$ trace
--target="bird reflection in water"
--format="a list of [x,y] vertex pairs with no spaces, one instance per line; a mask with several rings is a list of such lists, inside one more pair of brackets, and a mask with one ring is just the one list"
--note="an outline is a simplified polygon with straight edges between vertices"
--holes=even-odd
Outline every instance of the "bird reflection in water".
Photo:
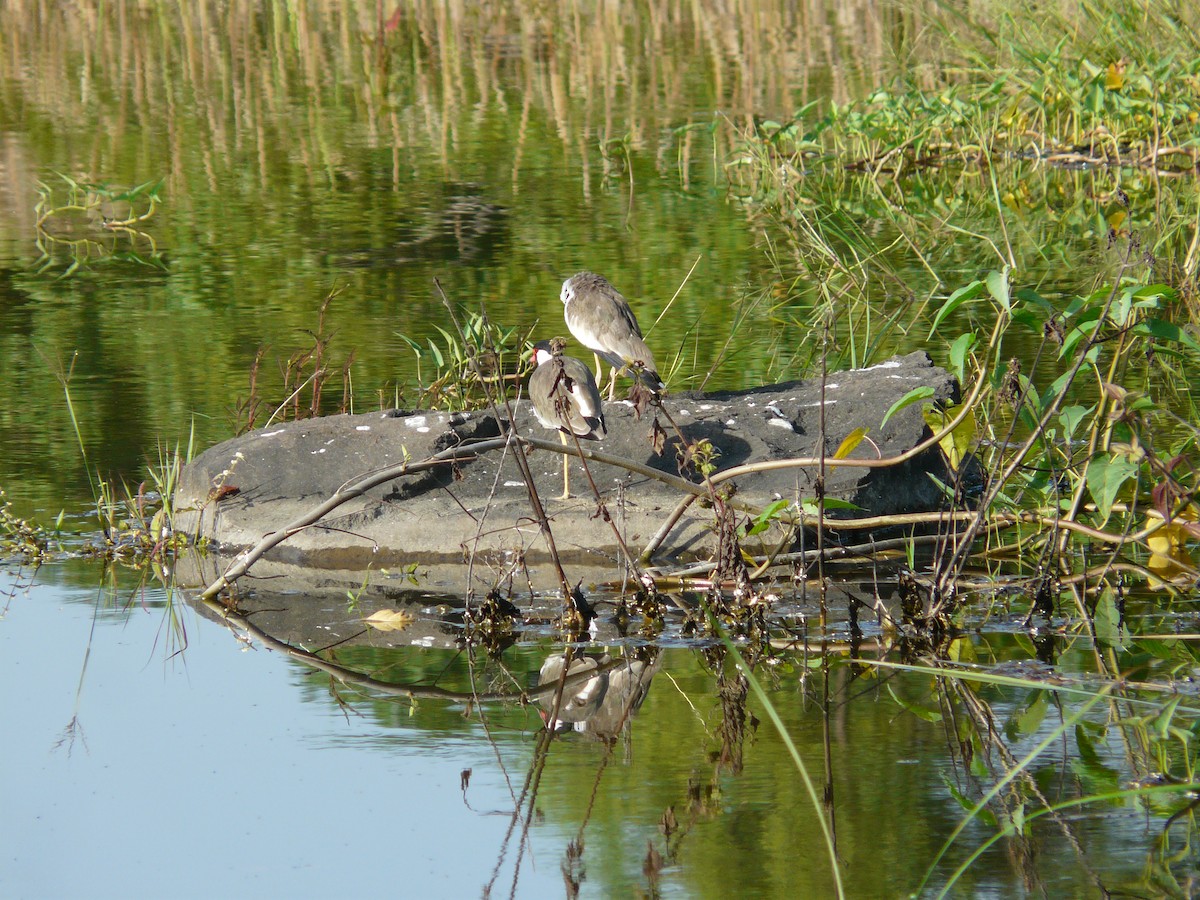
[[[648,660],[637,658],[613,659],[607,652],[593,655],[577,656],[570,663],[567,676],[574,679],[565,684],[557,715],[554,714],[555,690],[539,695],[539,713],[546,728],[561,732],[571,730],[606,739],[615,737],[629,722],[644,700],[658,666],[658,655]],[[539,685],[556,684],[562,676],[565,659],[564,654],[553,654],[543,663],[539,675]]]

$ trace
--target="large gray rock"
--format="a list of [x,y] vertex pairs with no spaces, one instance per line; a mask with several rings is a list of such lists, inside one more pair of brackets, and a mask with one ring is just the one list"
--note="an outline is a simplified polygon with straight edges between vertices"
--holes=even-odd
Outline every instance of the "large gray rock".
[[[475,460],[387,482],[335,510],[318,523],[291,536],[252,568],[251,575],[273,577],[272,588],[352,587],[362,583],[364,570],[398,569],[415,563],[434,585],[460,584],[466,561],[480,582],[498,583],[511,576],[540,588],[557,585],[512,449],[484,453]],[[411,459],[420,460],[458,442],[496,437],[501,427],[490,413],[387,412],[288,422],[215,445],[184,468],[174,499],[177,529],[209,539],[214,556],[185,564],[177,574],[185,583],[202,583],[217,575],[232,557],[321,503],[341,485],[366,472]],[[668,395],[666,405],[689,442],[706,437],[718,451],[717,470],[759,461],[818,456],[820,382],[809,379],[740,392]],[[929,435],[918,404],[908,406],[879,427],[889,407],[913,388],[931,386],[937,401],[958,401],[958,382],[921,352],[867,368],[830,374],[824,387],[824,453],[831,456],[855,428],[868,430],[850,458],[893,458]],[[528,456],[567,575],[597,580],[620,578],[619,546],[611,526],[595,515],[597,506],[578,460],[572,460],[572,499],[561,501],[561,455],[541,449]],[[934,448],[898,467],[870,469],[826,465],[826,495],[853,501],[868,515],[934,510],[943,500],[928,473],[949,481],[941,454]],[[637,555],[683,496],[679,488],[594,461],[589,468],[628,547]],[[586,446],[677,476],[676,437],[666,421],[667,449],[657,456],[650,440],[652,411],[639,420],[628,402],[605,404],[609,437]],[[811,499],[817,470],[805,468],[753,473],[737,479],[737,501],[760,507],[778,498]],[[712,554],[715,545],[712,511],[694,503],[657,552],[658,560],[682,561]],[[515,404],[518,433],[554,440],[554,433],[540,427],[525,401]],[[760,535],[763,548],[774,548],[780,533]]]

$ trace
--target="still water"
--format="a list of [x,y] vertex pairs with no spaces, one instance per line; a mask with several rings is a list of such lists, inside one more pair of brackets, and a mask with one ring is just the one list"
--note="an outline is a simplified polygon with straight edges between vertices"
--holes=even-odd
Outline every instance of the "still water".
[[[656,651],[657,668],[640,707],[612,744],[569,729],[542,755],[537,705],[498,700],[479,703],[363,691],[302,665],[199,614],[168,593],[126,577],[98,580],[96,565],[76,560],[41,571],[31,590],[27,575],[7,574],[0,642],[1,713],[11,727],[0,785],[5,807],[0,887],[10,897],[121,896],[470,896],[483,892],[550,897],[564,891],[564,870],[587,896],[628,896],[656,888],[663,896],[825,896],[834,890],[817,820],[786,750],[758,704],[705,654],[682,648]],[[927,719],[939,702],[928,677],[879,678],[838,665],[830,674],[831,715],[823,716],[821,672],[806,675],[802,656],[783,654],[775,666],[758,669],[813,777],[821,781],[823,739],[830,740],[839,850],[851,896],[898,896],[912,890],[964,812],[947,790],[965,777],[947,746],[947,723]],[[1054,827],[1035,829],[1038,859],[1028,870],[1050,894],[1090,894],[1086,878],[1121,884],[1160,867],[1160,825],[1129,802],[1116,802],[1068,824],[1082,858]],[[347,650],[332,657],[394,682],[463,691],[532,688],[551,645],[523,640],[496,661],[468,659],[457,649]],[[1122,748],[1102,743],[1087,772],[1068,773],[1079,761],[1054,751],[1035,772],[1051,797],[1082,775],[1116,781]],[[961,893],[1002,897],[1024,892],[1006,852],[994,847],[958,886]],[[1015,736],[1010,749],[1022,753],[1053,726],[1055,716],[1023,735],[1029,692],[984,689],[998,722]],[[973,641],[972,655],[989,666],[1021,650],[1022,637],[994,631]],[[1088,645],[1059,643],[1058,671],[1067,678],[1088,671]],[[954,866],[991,834],[979,823],[967,829],[946,857]],[[526,831],[512,813],[531,782],[537,795]],[[645,860],[654,852],[661,858],[652,879]]]
[[[542,336],[561,333],[560,283],[582,267],[605,273],[632,301],[650,334],[672,387],[742,388],[787,375],[796,325],[812,317],[811,305],[773,303],[795,272],[772,229],[730,195],[723,169],[744,128],[816,100],[846,102],[895,75],[934,4],[786,2],[589,4],[327,3],[74,4],[12,0],[0,9],[0,479],[14,512],[50,525],[62,510],[66,547],[75,551],[97,530],[89,511],[98,477],[138,485],[166,448],[205,447],[235,432],[255,391],[266,415],[290,394],[289,364],[320,340],[331,375],[322,409],[367,409],[411,403],[419,364],[404,334],[423,344],[447,324],[435,277],[456,304]],[[7,560],[0,623],[0,716],[9,724],[0,776],[0,892],[7,896],[558,896],[828,896],[834,888],[814,805],[778,732],[718,646],[691,647],[671,622],[661,641],[615,641],[596,650],[642,654],[654,677],[635,714],[606,741],[570,730],[547,747],[537,705],[519,700],[557,646],[533,627],[493,656],[466,654],[453,621],[418,645],[332,647],[326,656],[388,683],[442,690],[399,693],[338,680],[217,619],[156,578],[72,558],[33,571]],[[976,795],[1010,760],[965,758],[964,710],[928,674],[883,674],[836,659],[821,672],[804,652],[786,650],[757,670],[819,792],[828,766],[839,856],[850,896],[887,897],[938,889],[996,827],[977,818],[940,862],[934,861]],[[980,896],[1093,895],[1100,885],[1192,884],[1198,861],[1169,812],[1118,797],[987,851],[955,890]],[[1060,798],[1127,786],[1135,753],[1106,722],[1139,711],[1136,697],[1123,706],[1058,709],[1040,690],[979,687],[1015,759],[1079,714],[1032,775],[1041,792]],[[1028,637],[1021,609],[993,612],[957,649],[987,671],[1037,657],[1086,682],[1099,651],[1077,635]],[[129,216],[120,203],[38,222],[48,207],[65,210],[78,183],[87,198],[161,181],[153,211],[142,193],[126,231],[102,228],[99,216]],[[994,263],[949,241],[944,276],[953,285]],[[312,615],[330,633],[362,618],[351,597]],[[1132,660],[1146,678],[1185,669],[1168,647],[1161,658]],[[412,608],[441,624],[457,598],[416,598]],[[916,334],[877,348],[877,353],[914,349]],[[1195,629],[1187,610],[1162,628]],[[1081,226],[1055,244],[1095,238]],[[864,620],[866,642],[891,639]],[[1075,175],[1071,192],[1089,194],[1088,176]],[[481,685],[506,698],[472,701]]]

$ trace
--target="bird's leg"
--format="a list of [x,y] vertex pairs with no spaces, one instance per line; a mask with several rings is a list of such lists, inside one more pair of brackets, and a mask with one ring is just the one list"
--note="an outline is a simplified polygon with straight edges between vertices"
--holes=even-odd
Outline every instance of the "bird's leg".
[[601,360],[598,354],[594,353],[594,358],[596,365],[596,371],[595,375],[598,386],[601,384],[602,374],[603,370]]
[[608,399],[609,402],[613,402],[615,393],[615,386],[617,378],[617,374],[618,370],[614,367],[610,369],[610,375]]
[[[569,464],[570,456],[567,454],[563,454],[563,493],[559,499],[564,500],[569,499]],[[559,433],[560,440],[565,449],[568,444],[567,435],[560,430]]]

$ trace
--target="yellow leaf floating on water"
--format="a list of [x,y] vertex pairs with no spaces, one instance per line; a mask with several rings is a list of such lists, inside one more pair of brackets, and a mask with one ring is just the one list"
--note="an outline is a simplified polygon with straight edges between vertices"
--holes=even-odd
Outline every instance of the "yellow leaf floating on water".
[[361,621],[379,631],[400,631],[405,629],[413,623],[414,617],[408,612],[396,610],[381,609]]
[[[1147,566],[1162,578],[1169,580],[1188,574],[1188,570],[1194,567],[1194,562],[1186,546],[1188,542],[1197,540],[1200,535],[1196,517],[1200,513],[1195,504],[1191,504],[1146,538],[1146,543],[1152,553]],[[1162,520],[1162,515],[1156,509],[1147,512],[1147,519]]]

